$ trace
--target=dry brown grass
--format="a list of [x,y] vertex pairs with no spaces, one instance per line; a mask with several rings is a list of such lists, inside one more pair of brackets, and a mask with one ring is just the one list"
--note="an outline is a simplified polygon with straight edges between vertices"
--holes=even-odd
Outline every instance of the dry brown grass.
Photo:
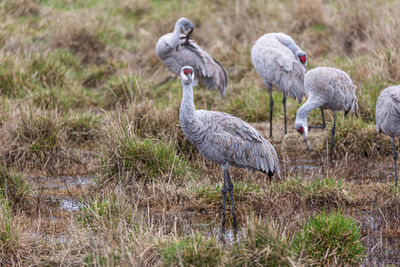
[[[360,119],[339,117],[335,156],[331,163],[326,158],[330,130],[310,132],[311,154],[307,154],[301,138],[291,127],[298,104],[288,101],[289,135],[283,139],[281,96],[280,92],[274,93],[276,121],[272,142],[280,156],[283,181],[269,183],[263,174],[257,173],[252,176],[245,171],[232,168],[239,225],[263,234],[247,217],[249,210],[262,217],[262,224],[266,216],[286,228],[285,237],[291,238],[308,218],[325,210],[329,212],[339,209],[358,220],[369,255],[369,262],[398,263],[398,227],[399,193],[389,185],[393,180],[391,148],[387,138],[376,135],[374,125],[374,108],[378,94],[384,87],[398,82],[400,76],[398,40],[400,19],[398,1],[292,0],[281,1],[247,0],[233,2],[229,5],[222,1],[173,2],[157,1],[32,1],[19,0],[1,2],[0,56],[4,59],[0,67],[0,130],[1,158],[11,167],[23,172],[22,179],[29,182],[36,175],[75,175],[79,173],[94,176],[98,183],[88,190],[66,184],[67,189],[44,188],[39,186],[32,191],[38,205],[30,210],[20,209],[0,210],[0,234],[8,221],[14,234],[7,245],[0,248],[1,264],[63,265],[160,265],[160,248],[171,240],[182,242],[196,233],[213,238],[218,235],[222,202],[221,189],[222,173],[219,167],[205,160],[184,136],[179,126],[180,83],[156,57],[154,47],[158,37],[172,30],[176,19],[184,15],[195,23],[194,40],[226,67],[229,79],[226,99],[221,100],[217,94],[196,87],[195,100],[196,108],[227,111],[253,123],[266,137],[268,132],[268,94],[252,65],[249,51],[257,38],[267,32],[282,31],[290,34],[309,55],[309,67],[330,66],[341,68],[349,73],[357,87],[360,110]],[[53,199],[69,197],[84,204],[79,212],[60,210],[60,203]],[[229,264],[230,244],[222,248],[221,264]],[[258,253],[252,248],[247,248],[242,259]],[[313,168],[313,173],[299,170],[302,165]],[[319,122],[319,115],[312,113],[309,120]],[[371,226],[370,219],[380,222]],[[332,121],[332,114],[327,114],[328,121]],[[100,154],[103,161],[95,161]],[[229,226],[231,217],[226,215]]]
[[[61,114],[56,110],[47,110],[26,108],[22,106],[13,111],[13,115],[10,119],[8,124],[3,126],[8,130],[6,130],[1,157],[8,165],[21,170],[36,170],[40,172],[54,175],[66,173],[81,173],[87,166],[84,160],[72,150],[67,141],[68,137],[64,121]],[[77,132],[70,132],[71,136]],[[94,130],[90,129],[91,133]]]
[[38,16],[40,13],[40,8],[37,2],[37,1],[22,0],[18,0],[12,1],[6,0],[1,3],[2,7],[7,13],[9,15],[17,17],[32,16]]
[[66,48],[77,54],[77,55],[84,64],[91,63],[99,64],[104,63],[108,60],[107,59],[113,57],[110,51],[104,43],[99,38],[93,30],[95,30],[94,26],[90,28],[78,25],[67,25],[71,28],[66,28],[60,31],[54,39],[54,46],[57,47]]

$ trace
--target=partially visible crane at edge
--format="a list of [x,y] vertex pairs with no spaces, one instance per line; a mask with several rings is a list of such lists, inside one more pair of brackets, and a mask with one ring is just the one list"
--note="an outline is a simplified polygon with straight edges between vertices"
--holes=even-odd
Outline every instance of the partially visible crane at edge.
[[398,154],[395,147],[395,137],[400,137],[400,85],[397,86],[392,86],[388,87],[382,91],[378,98],[376,105],[375,115],[376,119],[376,124],[378,133],[383,132],[391,138],[393,154],[395,174],[396,182],[395,183],[398,187],[398,179],[397,162]]

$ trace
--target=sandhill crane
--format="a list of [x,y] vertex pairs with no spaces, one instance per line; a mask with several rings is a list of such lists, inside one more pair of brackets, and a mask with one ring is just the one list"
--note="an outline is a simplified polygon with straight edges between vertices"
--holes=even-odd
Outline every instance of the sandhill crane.
[[211,90],[218,89],[223,99],[227,85],[227,76],[225,70],[220,63],[211,57],[192,40],[190,36],[193,31],[194,27],[192,22],[186,18],[181,17],[176,23],[173,33],[168,33],[159,38],[156,45],[156,53],[158,57],[168,68],[172,72],[179,76],[180,71],[183,66],[188,65],[193,66],[196,76],[197,81],[204,85]]
[[379,96],[376,105],[376,111],[375,111],[377,131],[380,133],[382,131],[390,137],[392,142],[393,155],[396,181],[396,186],[398,185],[398,181],[397,162],[398,155],[395,146],[395,136],[400,137],[400,85],[389,87],[383,90]]
[[304,88],[303,83],[304,79],[305,67],[307,63],[307,57],[305,52],[299,48],[292,38],[290,36],[283,33],[270,33],[264,35],[257,40],[251,50],[251,56],[254,67],[263,80],[269,91],[270,101],[270,137],[272,137],[272,120],[273,108],[272,85],[278,86],[283,94],[283,100],[282,100],[284,111],[285,135],[287,134],[286,109],[286,97],[289,94],[300,103],[304,93]]
[[218,164],[224,172],[224,183],[222,191],[223,198],[222,221],[222,231],[224,231],[225,219],[225,212],[227,192],[229,192],[231,204],[234,227],[235,233],[237,230],[233,193],[233,186],[228,169],[232,166],[246,169],[253,172],[257,170],[266,173],[271,180],[273,173],[276,173],[280,179],[280,174],[278,158],[274,148],[267,140],[262,137],[260,133],[249,124],[234,116],[221,112],[201,110],[195,110],[193,99],[194,71],[192,67],[184,66],[181,71],[180,75],[183,89],[183,97],[180,109],[180,124],[185,135],[192,144],[195,145],[202,155],[208,159]]
[[[307,97],[307,101],[298,109],[295,121],[295,129],[302,135],[308,149],[310,152],[307,139],[307,134],[310,128],[320,128],[324,129],[326,126],[324,116],[324,109],[331,109],[334,113],[334,118],[332,130],[332,141],[330,155],[331,159],[334,146],[334,140],[336,124],[336,116],[338,111],[344,111],[346,116],[349,111],[358,112],[358,101],[355,93],[355,89],[352,81],[348,74],[339,69],[327,67],[321,67],[310,70],[305,74],[304,83],[305,93]],[[322,126],[308,126],[307,119],[307,114],[316,108],[320,108],[322,117]]]

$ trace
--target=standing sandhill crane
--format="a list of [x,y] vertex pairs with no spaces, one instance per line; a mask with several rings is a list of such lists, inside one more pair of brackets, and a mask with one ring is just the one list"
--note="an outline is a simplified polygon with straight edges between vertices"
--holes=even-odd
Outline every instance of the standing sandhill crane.
[[[176,23],[173,33],[168,33],[159,38],[156,45],[156,53],[158,57],[168,68],[171,71],[177,75],[179,75],[181,68],[186,65],[193,66],[196,76],[197,81],[204,85],[211,90],[218,89],[223,99],[227,85],[227,76],[225,70],[220,63],[211,57],[192,40],[190,36],[193,31],[194,27],[192,22],[186,18],[181,17]],[[185,33],[182,36],[181,32]]]
[[[332,141],[330,155],[331,159],[334,146],[334,140],[336,124],[336,116],[338,111],[344,111],[346,116],[349,111],[358,112],[358,101],[355,92],[354,86],[352,81],[348,74],[339,69],[327,67],[319,67],[308,71],[305,76],[304,83],[305,93],[307,97],[307,101],[298,109],[295,121],[295,129],[302,135],[308,149],[310,152],[307,139],[307,134],[310,128],[319,128],[324,129],[326,126],[324,116],[324,109],[329,109],[334,111],[334,118],[332,130]],[[320,108],[322,117],[322,126],[308,126],[307,119],[307,114],[316,108]]]
[[386,134],[391,137],[392,144],[394,163],[396,183],[397,188],[398,182],[397,161],[398,155],[396,151],[395,144],[395,136],[400,137],[400,85],[389,87],[383,90],[379,96],[376,105],[376,109],[375,113],[376,119],[376,123],[378,134],[382,131]]
[[283,33],[270,33],[264,35],[257,40],[251,50],[251,55],[253,64],[256,70],[263,80],[269,91],[270,99],[270,137],[272,137],[272,120],[273,108],[272,85],[278,86],[283,93],[283,100],[282,100],[284,111],[285,135],[287,134],[286,107],[286,97],[289,94],[300,103],[304,93],[304,88],[303,83],[304,79],[305,67],[307,63],[307,57],[305,52],[301,50],[290,36]]
[[222,191],[223,198],[222,221],[222,231],[224,232],[227,192],[229,192],[231,204],[234,227],[235,233],[237,230],[233,193],[233,185],[228,170],[230,166],[246,169],[253,172],[257,170],[266,173],[271,180],[273,173],[276,173],[280,179],[280,173],[277,155],[274,148],[267,140],[263,138],[259,132],[250,125],[238,118],[223,112],[200,110],[195,110],[193,99],[194,71],[192,67],[184,66],[181,71],[180,75],[183,89],[183,97],[180,109],[180,121],[183,132],[192,144],[196,146],[200,153],[208,159],[218,164],[224,172],[224,185]]

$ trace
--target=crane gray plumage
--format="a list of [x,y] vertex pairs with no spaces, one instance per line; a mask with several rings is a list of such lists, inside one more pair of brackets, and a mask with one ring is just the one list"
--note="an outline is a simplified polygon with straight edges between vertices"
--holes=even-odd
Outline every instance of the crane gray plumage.
[[[343,71],[339,69],[327,67],[320,67],[308,71],[305,76],[304,84],[307,101],[298,109],[295,121],[295,128],[303,137],[308,149],[307,134],[310,128],[325,128],[324,109],[331,109],[334,113],[334,120],[332,130],[332,142],[330,155],[332,156],[336,123],[336,116],[338,111],[344,111],[346,116],[349,111],[356,112],[358,111],[358,100],[355,91],[354,85],[349,75]],[[320,108],[322,119],[322,126],[308,126],[307,119],[307,114],[316,108]]]
[[[159,59],[167,66],[169,70],[179,76],[182,67],[186,65],[192,66],[195,72],[196,82],[198,81],[209,89],[211,90],[218,89],[222,97],[224,97],[227,85],[227,75],[222,65],[208,54],[191,39],[189,38],[194,27],[191,21],[185,18],[181,18],[176,22],[174,30],[172,33],[168,33],[159,38],[156,45],[156,53]],[[186,35],[181,32],[187,32]]]
[[263,80],[269,91],[270,95],[270,137],[272,137],[272,112],[273,108],[272,89],[272,85],[277,86],[283,93],[284,116],[285,122],[285,135],[287,134],[286,117],[286,98],[288,94],[300,102],[304,94],[304,81],[305,67],[307,63],[306,53],[298,47],[294,40],[289,35],[282,33],[270,33],[264,35],[257,40],[251,50],[251,56],[254,67]]
[[376,124],[378,133],[383,132],[391,138],[394,162],[395,175],[396,179],[396,187],[398,184],[398,179],[397,162],[398,154],[395,147],[395,137],[400,137],[400,85],[396,86],[392,86],[387,88],[382,91],[378,98],[376,105],[375,115],[376,119]]
[[249,124],[234,116],[221,112],[201,110],[196,110],[193,101],[193,76],[190,72],[192,68],[188,66],[183,67],[180,76],[181,76],[183,91],[183,97],[180,109],[180,121],[182,129],[185,135],[189,140],[200,152],[204,156],[208,159],[218,164],[224,172],[223,205],[223,216],[222,225],[224,230],[224,223],[226,196],[227,190],[230,193],[231,203],[235,229],[236,229],[236,223],[233,198],[233,187],[228,170],[230,166],[233,166],[253,171],[257,170],[266,173],[270,178],[275,173],[280,177],[278,158],[275,150],[268,140],[264,139],[258,131]]

